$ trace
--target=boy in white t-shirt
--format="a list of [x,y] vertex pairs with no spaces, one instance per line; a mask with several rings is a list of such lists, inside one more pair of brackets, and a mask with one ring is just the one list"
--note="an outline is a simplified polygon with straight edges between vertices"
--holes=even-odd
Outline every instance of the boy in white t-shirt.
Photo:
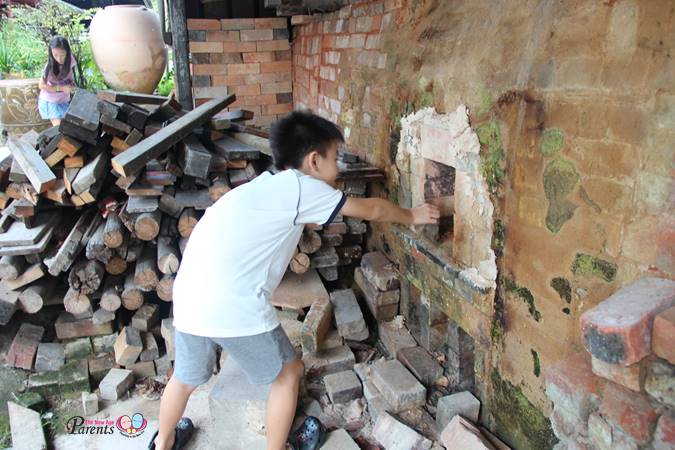
[[308,112],[295,111],[279,121],[272,129],[271,142],[276,167],[282,171],[274,175],[266,171],[252,181],[229,192],[208,209],[191,234],[174,285],[173,298],[176,354],[174,372],[165,389],[160,406],[159,429],[151,440],[149,449],[181,449],[193,432],[193,424],[188,418],[181,418],[189,397],[195,388],[210,379],[216,359],[217,346],[221,346],[239,365],[253,384],[272,384],[267,404],[266,434],[268,450],[291,448],[306,450],[318,448],[322,439],[323,429],[316,419],[310,418],[288,444],[287,439],[295,414],[299,384],[304,374],[304,367],[280,325],[274,307],[267,301],[280,282],[296,248],[305,224],[329,224],[340,210],[344,215],[368,220],[406,224],[432,224],[438,222],[439,212],[435,206],[425,205],[412,209],[401,208],[386,200],[378,198],[348,198],[334,187],[337,175],[337,146],[343,139],[342,133],[334,123]]

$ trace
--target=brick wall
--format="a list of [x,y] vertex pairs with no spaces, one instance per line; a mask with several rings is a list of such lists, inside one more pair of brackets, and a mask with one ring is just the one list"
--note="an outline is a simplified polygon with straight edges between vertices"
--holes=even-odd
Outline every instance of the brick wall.
[[292,109],[291,55],[286,18],[250,18],[246,19],[188,19],[189,41],[193,94],[196,104],[201,104],[211,98],[234,93],[238,98],[231,108],[243,108],[254,112],[254,118],[249,124],[265,127]]
[[485,404],[485,420],[516,448],[547,448],[554,437],[549,420],[554,411],[545,393],[542,373],[565,357],[583,351],[578,318],[622,287],[645,276],[675,279],[675,217],[671,206],[675,111],[672,29],[675,23],[669,2],[540,2],[535,7],[523,0],[497,3],[486,0],[436,1],[381,0],[364,2],[356,1],[334,13],[293,18],[293,77],[295,106],[308,107],[343,126],[348,147],[387,173],[384,195],[406,207],[410,191],[403,175],[410,165],[399,153],[400,119],[427,106],[447,114],[466,104],[471,124],[481,143],[480,169],[493,200],[495,222],[493,240],[499,271],[498,288],[480,297],[456,291],[457,281],[422,252],[406,243],[401,230],[374,223],[370,243],[388,254],[416,287],[476,342],[476,393]]

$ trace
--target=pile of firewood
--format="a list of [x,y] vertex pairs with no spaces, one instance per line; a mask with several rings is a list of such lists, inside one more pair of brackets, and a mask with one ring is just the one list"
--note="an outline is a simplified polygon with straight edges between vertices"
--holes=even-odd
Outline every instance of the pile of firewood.
[[103,91],[96,95],[80,89],[74,96],[65,118],[59,126],[9,139],[9,150],[0,155],[0,205],[2,212],[0,223],[0,324],[7,324],[17,307],[28,313],[35,313],[45,305],[62,303],[66,311],[78,318],[97,316],[100,321],[111,320],[119,307],[135,311],[152,295],[164,301],[171,301],[173,279],[179,267],[181,253],[191,232],[204,210],[232,188],[249,181],[270,164],[271,159],[257,148],[233,138],[225,132],[236,127],[234,121],[250,119],[251,113],[239,110],[220,112],[235,100],[234,96],[212,100],[191,111],[184,111],[173,98]]

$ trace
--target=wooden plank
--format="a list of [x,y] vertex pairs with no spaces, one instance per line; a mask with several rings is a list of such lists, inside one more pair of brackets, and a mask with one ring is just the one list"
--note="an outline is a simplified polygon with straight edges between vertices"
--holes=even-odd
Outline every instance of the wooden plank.
[[62,121],[59,126],[59,131],[63,134],[72,137],[76,138],[78,140],[94,145],[96,145],[100,134],[98,130],[92,131],[93,130],[88,130],[66,121]]
[[64,185],[68,193],[71,194],[73,193],[72,184],[80,170],[80,168],[73,168],[71,169],[67,169],[63,171],[63,179]]
[[44,211],[36,218],[35,225],[31,228],[27,228],[22,222],[14,222],[10,227],[8,231],[0,234],[0,247],[8,247],[34,244],[40,240],[49,229],[53,229],[60,219],[60,214],[57,212],[50,212]]
[[162,195],[165,186],[159,185],[150,185],[142,184],[139,182],[135,182],[130,186],[126,190],[127,195],[132,196],[158,196]]
[[80,194],[88,189],[96,183],[100,179],[102,180],[106,170],[108,161],[108,157],[106,153],[102,152],[85,166],[81,168],[72,184],[72,188],[75,194]]
[[260,152],[258,149],[240,141],[229,136],[225,136],[222,138],[213,142],[214,151],[215,153],[228,159],[228,161],[239,160],[256,160],[260,158]]
[[194,134],[190,134],[182,141],[181,148],[181,157],[180,164],[184,174],[187,175],[199,178],[206,178],[208,175],[211,158],[211,154],[209,152]]
[[178,100],[185,110],[189,110],[193,107],[192,88],[190,78],[190,65],[189,58],[186,2],[185,0],[175,0],[171,3],[170,14],[170,20],[173,54],[175,81],[176,92]]
[[56,177],[49,167],[40,156],[38,152],[27,144],[13,137],[9,137],[9,147],[12,154],[15,159],[21,167],[35,189],[39,193],[44,192],[56,183]]
[[129,198],[127,204],[127,212],[131,214],[148,212],[152,212],[158,209],[159,205],[158,197],[142,196],[133,196]]
[[74,156],[65,158],[64,161],[64,168],[68,169],[75,168],[82,168],[84,165],[84,157],[80,155],[78,156]]
[[131,126],[115,118],[109,116],[105,114],[101,114],[100,121],[103,126],[103,130],[117,136],[126,136],[131,132],[132,128]]
[[9,289],[16,290],[41,278],[46,274],[43,268],[41,263],[37,263],[32,265],[23,272],[20,276],[15,279],[11,280],[4,280],[4,283]]
[[62,150],[57,148],[57,149],[52,152],[49,156],[44,159],[45,163],[50,167],[53,167],[67,157],[67,154]]
[[187,208],[191,207],[199,210],[203,210],[214,204],[209,194],[209,189],[201,189],[203,190],[189,191],[178,191],[175,195],[175,200],[178,206],[182,208]]
[[120,119],[127,123],[132,127],[140,130],[144,129],[150,115],[149,111],[143,108],[130,104],[124,103],[126,104],[122,104],[121,111],[121,115]]
[[13,255],[37,255],[45,251],[53,235],[55,228],[50,228],[35,244],[31,244],[19,246],[11,246],[0,247],[0,256]]
[[63,136],[59,141],[58,148],[68,156],[73,156],[83,147],[83,143],[71,137],[67,136]]
[[166,101],[168,97],[130,92],[125,92],[109,90],[102,90],[97,92],[97,95],[99,99],[109,102],[126,103],[132,103],[148,105],[154,104],[155,105],[160,105]]
[[236,100],[234,94],[224,98],[214,99],[207,102],[173,122],[156,133],[133,146],[126,151],[112,159],[113,169],[122,176],[128,176],[141,170],[147,162],[161,155],[178,142],[186,137],[192,130],[206,122],[211,116]]
[[101,219],[96,208],[90,208],[81,215],[76,223],[73,227],[56,254],[44,260],[50,274],[54,276],[58,276],[63,271],[67,270],[72,264],[75,258],[87,243],[90,237],[95,231]]
[[230,128],[232,122],[244,121],[253,119],[254,113],[251,111],[239,109],[234,110],[221,112],[214,116],[209,123],[211,129],[217,130]]

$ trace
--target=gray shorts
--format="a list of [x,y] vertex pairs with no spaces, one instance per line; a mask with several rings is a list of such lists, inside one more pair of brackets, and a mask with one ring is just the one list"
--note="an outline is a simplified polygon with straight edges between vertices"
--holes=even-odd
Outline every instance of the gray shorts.
[[198,386],[208,381],[213,373],[217,355],[217,350],[216,346],[220,346],[239,365],[251,384],[268,384],[275,380],[281,371],[282,365],[299,357],[280,324],[275,329],[257,335],[227,338],[217,338],[198,336],[174,330],[175,350],[174,376],[184,384]]

